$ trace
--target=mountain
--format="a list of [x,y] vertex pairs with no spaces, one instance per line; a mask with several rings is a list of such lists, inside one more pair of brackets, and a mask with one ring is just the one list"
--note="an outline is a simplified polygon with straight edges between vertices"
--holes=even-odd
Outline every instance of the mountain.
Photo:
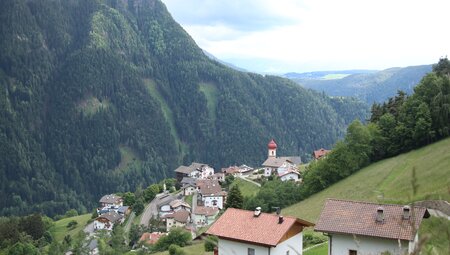
[[0,165],[0,215],[25,214],[38,211],[49,215],[62,214],[72,207],[82,212],[92,209],[103,194],[136,190],[174,174],[173,170],[180,164],[189,164],[193,161],[205,162],[217,168],[240,163],[257,166],[265,159],[267,142],[272,138],[276,138],[281,155],[309,155],[313,149],[330,146],[343,135],[348,124],[355,118],[365,119],[368,106],[356,100],[330,97],[301,87],[287,79],[236,71],[208,58],[185,31],[173,19],[162,2],[158,0],[32,0],[5,0],[0,3]]
[[339,79],[350,75],[357,74],[368,74],[378,72],[375,70],[343,70],[339,71],[319,71],[300,73],[293,72],[287,73],[281,76],[291,79],[305,79],[320,80],[335,79]]
[[293,80],[297,83],[306,88],[310,88],[318,91],[322,91],[331,96],[349,96],[358,98],[370,104],[376,102],[380,103],[393,96],[400,90],[405,92],[411,94],[415,85],[420,81],[425,74],[431,71],[432,65],[422,65],[420,66],[413,66],[402,68],[392,68],[376,72],[372,71],[360,71],[363,73],[357,73],[351,74],[352,71],[348,72],[344,71],[340,72],[327,72],[307,73],[300,75],[286,74],[285,76]]

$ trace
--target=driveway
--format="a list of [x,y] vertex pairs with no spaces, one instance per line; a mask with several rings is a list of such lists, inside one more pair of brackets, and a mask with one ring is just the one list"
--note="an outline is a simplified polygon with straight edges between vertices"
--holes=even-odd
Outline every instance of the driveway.
[[84,229],[84,232],[89,236],[93,235],[94,233],[94,222],[89,223]]

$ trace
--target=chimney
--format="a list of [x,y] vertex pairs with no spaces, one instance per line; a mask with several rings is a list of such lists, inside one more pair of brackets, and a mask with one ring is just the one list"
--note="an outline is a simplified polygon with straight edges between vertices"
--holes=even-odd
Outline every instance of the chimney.
[[284,220],[284,217],[280,215],[278,219],[278,224],[282,224]]
[[376,222],[382,223],[384,220],[384,208],[380,206],[380,207],[377,208]]
[[407,206],[407,205],[403,207],[403,218],[404,220],[408,220],[409,219],[411,215],[410,214],[410,206]]
[[261,213],[261,207],[256,207],[255,211],[254,212],[254,217],[259,217]]

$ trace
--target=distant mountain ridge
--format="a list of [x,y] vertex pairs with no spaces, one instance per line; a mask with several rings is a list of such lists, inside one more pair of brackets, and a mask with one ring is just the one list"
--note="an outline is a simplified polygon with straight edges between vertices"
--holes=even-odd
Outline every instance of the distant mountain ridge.
[[[414,88],[426,73],[431,71],[433,65],[420,65],[401,68],[397,67],[379,71],[362,71],[359,74],[357,69],[354,73],[340,79],[320,79],[329,74],[342,73],[340,72],[314,72],[312,76],[308,73],[297,75],[287,74],[284,75],[304,87],[313,89],[322,93],[322,91],[331,96],[349,96],[358,98],[370,104],[374,102],[380,103],[393,96],[400,90],[410,94]],[[341,72],[346,74],[346,71]]]
[[242,68],[228,62],[222,60],[214,56],[214,55],[203,49],[202,48],[203,53],[212,60],[216,61],[235,70],[243,72],[249,72],[246,69]]
[[317,79],[321,80],[323,79],[327,79],[327,76],[333,75],[338,76],[346,76],[356,74],[366,74],[378,72],[378,70],[372,70],[357,69],[353,70],[349,70],[331,71],[320,71],[306,72],[300,73],[294,72],[290,72],[283,75],[281,76],[291,79]]

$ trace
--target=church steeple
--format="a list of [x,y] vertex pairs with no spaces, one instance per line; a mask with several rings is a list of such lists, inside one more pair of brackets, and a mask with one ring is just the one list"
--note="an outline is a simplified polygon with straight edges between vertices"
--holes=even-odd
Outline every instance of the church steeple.
[[277,145],[273,139],[268,143],[268,157],[276,157],[276,153]]

